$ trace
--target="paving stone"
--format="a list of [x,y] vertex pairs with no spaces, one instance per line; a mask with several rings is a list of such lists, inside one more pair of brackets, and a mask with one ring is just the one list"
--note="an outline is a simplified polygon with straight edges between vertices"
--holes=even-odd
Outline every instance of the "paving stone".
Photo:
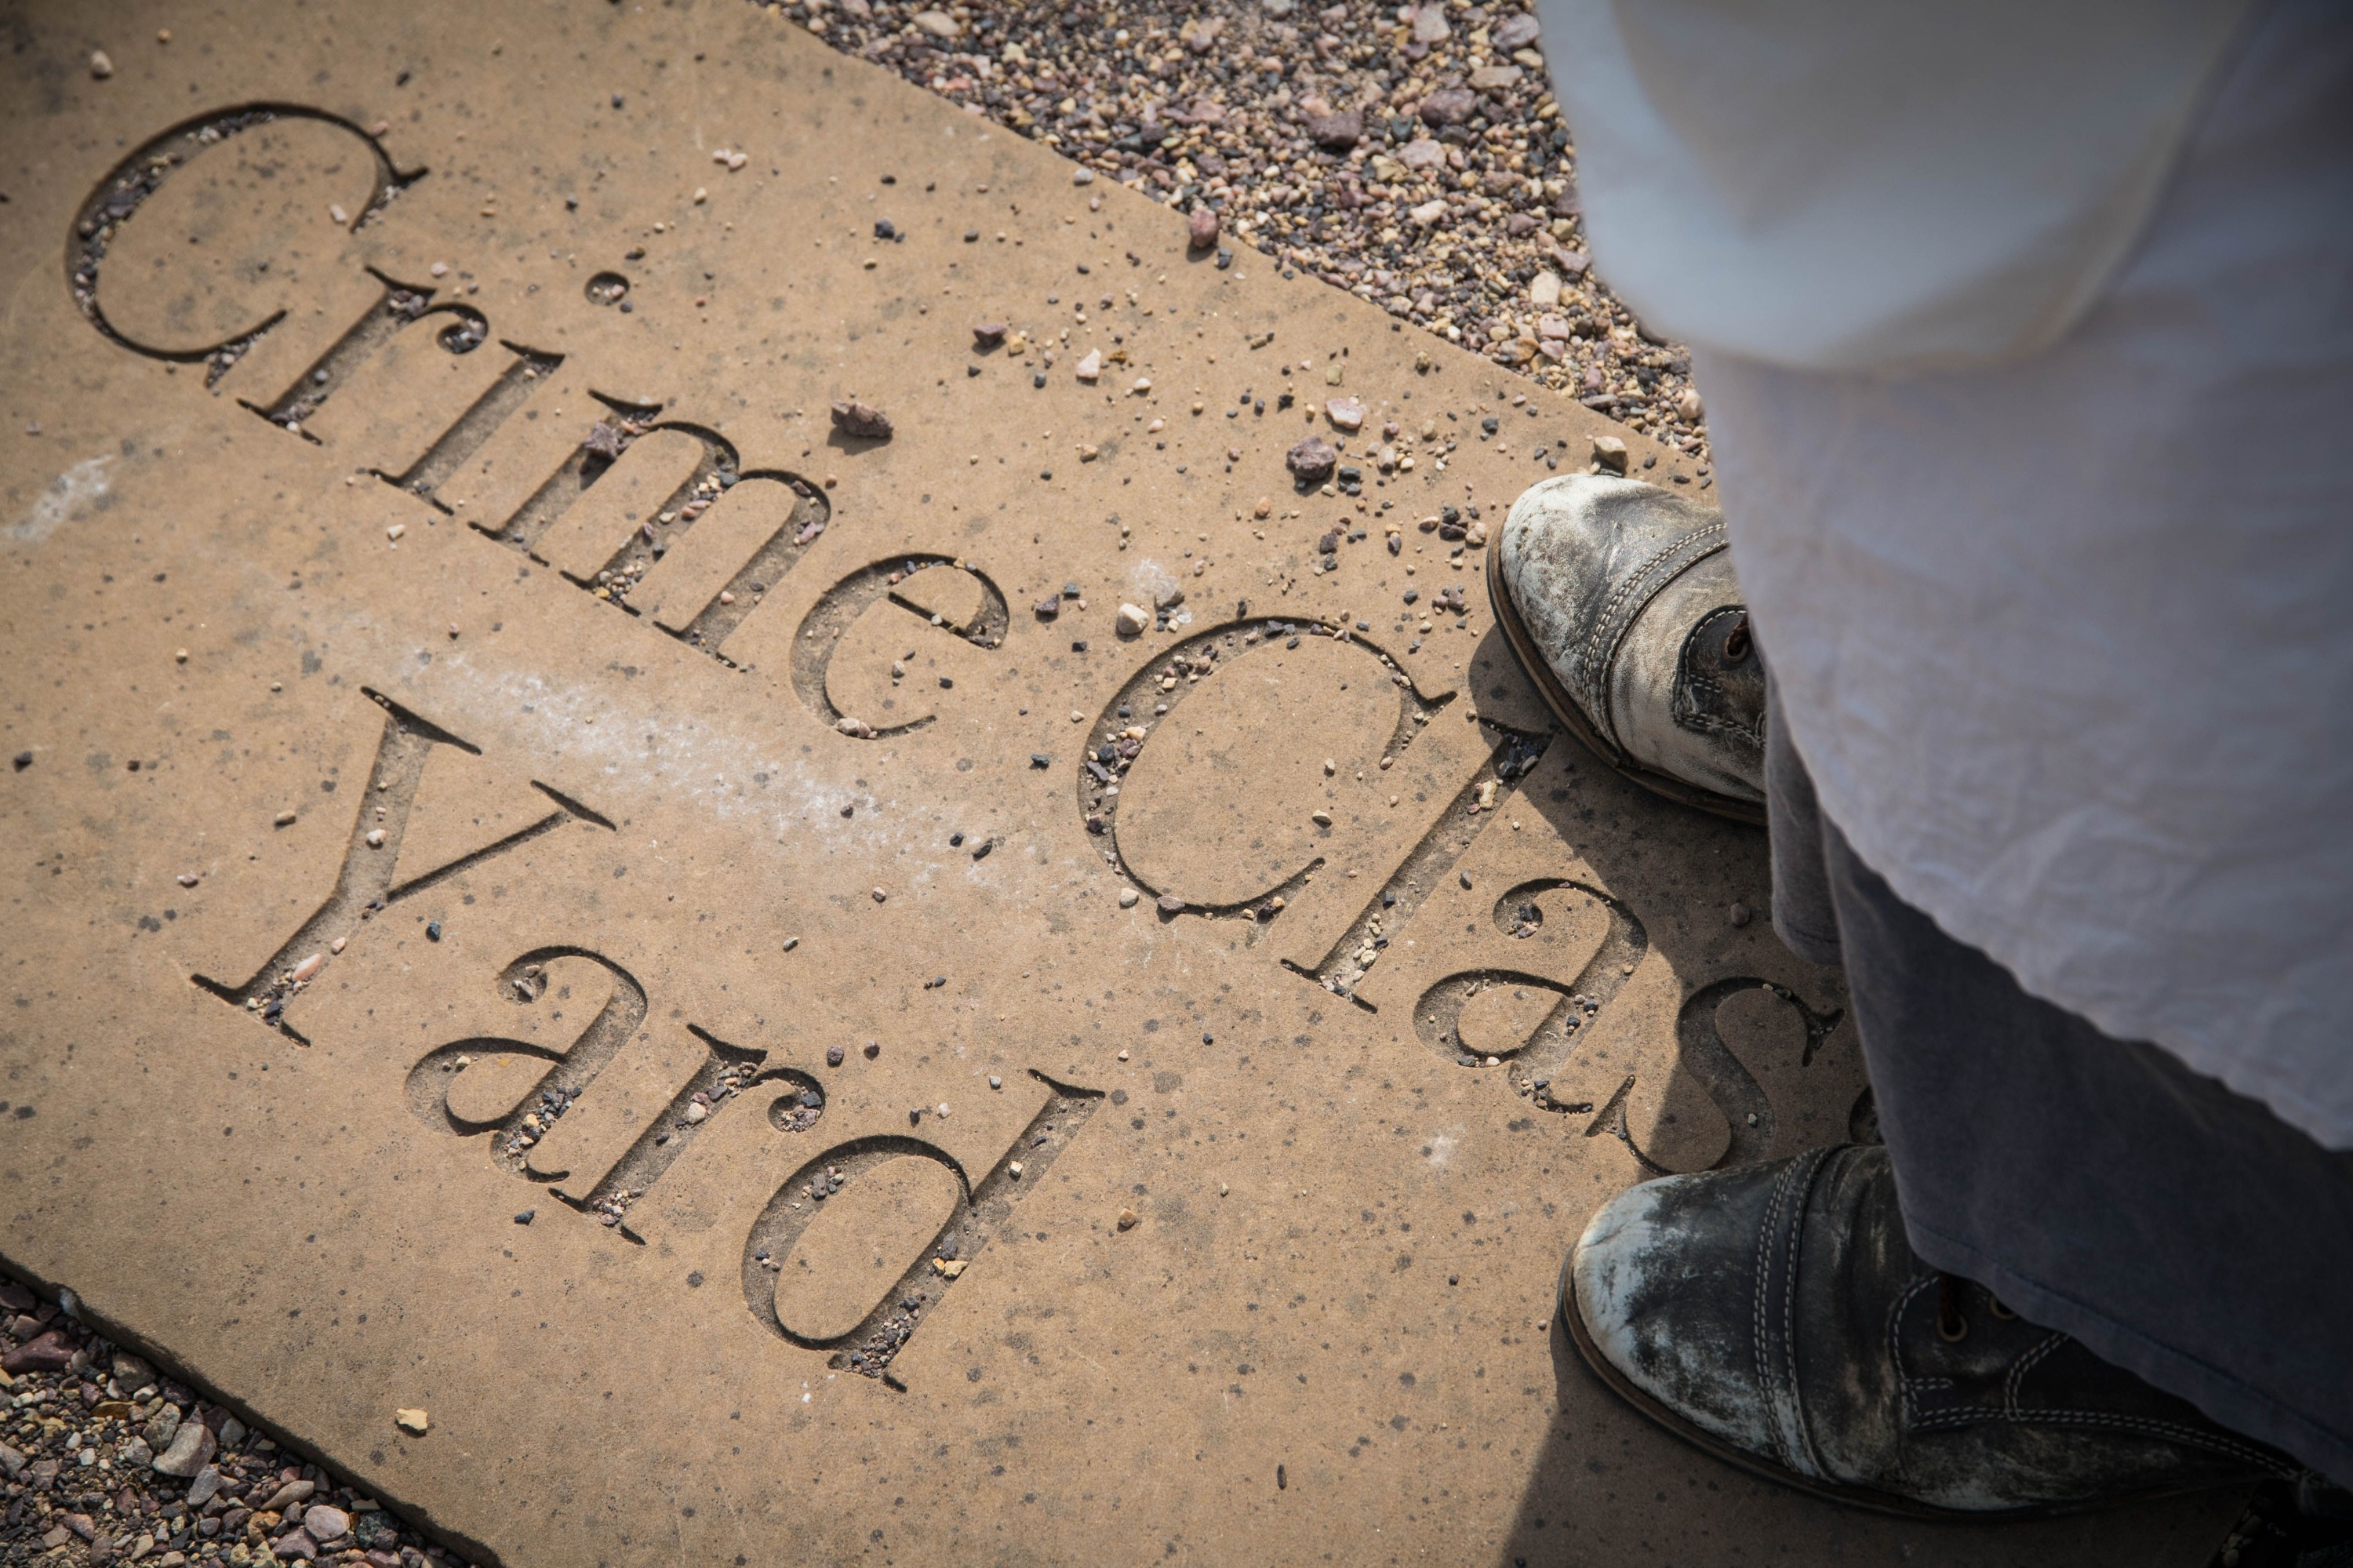
[[[1643,797],[1553,731],[1485,603],[1484,539],[1521,487],[1614,438],[1669,480],[1690,460],[1253,253],[1194,250],[1186,217],[847,58],[760,8],[555,8],[529,22],[326,0],[292,26],[247,6],[212,12],[111,11],[112,75],[90,75],[82,22],[34,15],[0,69],[0,118],[41,167],[9,177],[9,421],[0,443],[0,546],[10,568],[5,750],[36,756],[0,792],[13,981],[0,1257],[196,1385],[158,1466],[237,1470],[240,1510],[286,1479],[213,1396],[261,1417],[466,1555],[511,1563],[725,1561],[759,1540],[811,1561],[898,1558],[1502,1559],[2195,1563],[2221,1535],[2234,1499],[2000,1531],[1938,1529],[1839,1512],[1727,1470],[1653,1431],[1586,1376],[1549,1313],[1558,1258],[1595,1205],[1646,1171],[1785,1151],[1867,1123],[1841,981],[1722,913],[1767,895],[1761,838]],[[1333,397],[1362,408],[1324,469],[1286,469]],[[835,430],[846,401],[889,411],[888,442]],[[339,1489],[319,1516],[370,1543],[369,1510]],[[70,1457],[44,1451],[19,1482],[51,1497]],[[307,1525],[248,1549],[316,1555]]]

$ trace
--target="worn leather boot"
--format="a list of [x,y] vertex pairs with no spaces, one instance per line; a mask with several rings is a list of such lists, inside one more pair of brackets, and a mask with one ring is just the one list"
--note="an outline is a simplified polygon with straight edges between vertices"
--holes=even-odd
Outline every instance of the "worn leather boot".
[[1723,517],[1710,507],[1647,483],[1593,474],[1546,479],[1523,493],[1508,514],[1488,566],[1491,598],[1505,636],[1560,722],[1621,773],[1670,798],[1745,821],[1763,821],[1765,676],[1726,547]]
[[1883,1148],[1848,1145],[1817,1150],[1789,1160],[1649,1181],[1620,1194],[1594,1217],[1563,1267],[1560,1311],[1585,1359],[1613,1389],[1677,1435],[1736,1466],[1821,1496],[1890,1512],[1980,1519],[2049,1514],[2306,1473],[2293,1459],[2215,1425],[2190,1405],[2100,1360],[2070,1337],[2025,1322],[1979,1286],[1933,1271],[1911,1251],[1898,1210],[1892,1167]]

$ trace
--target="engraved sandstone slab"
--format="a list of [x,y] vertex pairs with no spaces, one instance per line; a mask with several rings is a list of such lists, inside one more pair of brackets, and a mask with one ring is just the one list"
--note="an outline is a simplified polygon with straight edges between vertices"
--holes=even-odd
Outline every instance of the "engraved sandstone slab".
[[[0,778],[9,1012],[0,1036],[0,1257],[478,1552],[507,1563],[1316,1561],[2200,1561],[2228,1500],[1990,1533],[1841,1514],[1724,1469],[1649,1429],[1585,1375],[1549,1315],[1557,1261],[1596,1202],[1641,1176],[1844,1136],[1862,1085],[1841,985],[1725,911],[1767,903],[1762,841],[1635,794],[1551,729],[1493,629],[1474,546],[1437,530],[1444,506],[1485,521],[1606,427],[1336,292],[1187,250],[1186,220],[736,5],[384,7],[31,7],[0,68],[9,309],[0,328],[0,750],[30,759]],[[1294,488],[1282,459],[1337,395],[1367,410],[1329,486]],[[889,441],[839,435],[827,411],[853,397],[890,415]]]

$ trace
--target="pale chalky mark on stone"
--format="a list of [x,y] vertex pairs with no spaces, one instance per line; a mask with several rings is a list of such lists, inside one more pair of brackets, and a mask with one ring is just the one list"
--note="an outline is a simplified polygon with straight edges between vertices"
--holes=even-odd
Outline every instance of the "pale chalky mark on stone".
[[773,1308],[783,1331],[798,1342],[824,1347],[853,1332],[896,1285],[909,1259],[944,1227],[962,1198],[962,1182],[944,1160],[918,1153],[896,1153],[854,1168],[854,1174],[820,1205],[806,1200],[820,1210],[802,1231],[775,1277]]
[[638,437],[532,546],[533,555],[584,586],[593,586],[597,573],[644,527],[650,524],[696,473],[706,455],[702,440],[681,430],[659,429]]

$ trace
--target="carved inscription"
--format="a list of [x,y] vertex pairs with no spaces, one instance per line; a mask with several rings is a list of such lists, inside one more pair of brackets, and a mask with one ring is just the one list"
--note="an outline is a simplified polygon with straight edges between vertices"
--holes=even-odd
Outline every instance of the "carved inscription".
[[912,731],[975,699],[988,662],[979,653],[1002,646],[1009,624],[1006,597],[995,582],[972,565],[943,555],[917,554],[866,566],[822,594],[793,631],[789,649],[747,648],[746,658],[787,659],[794,690],[813,716],[839,733],[862,740]]
[[[760,1214],[745,1245],[742,1269],[745,1299],[754,1315],[793,1343],[834,1351],[834,1365],[891,1381],[886,1367],[922,1323],[923,1314],[1009,1224],[1019,1197],[1036,1185],[1103,1102],[1101,1092],[1060,1083],[1033,1071],[1029,1076],[1050,1091],[1043,1106],[978,1181],[952,1155],[919,1137],[884,1135],[844,1142],[812,1157],[789,1175]],[[913,1263],[894,1273],[890,1267],[911,1237],[922,1240]],[[869,1182],[880,1183],[893,1201],[868,1202],[861,1195]],[[895,1228],[887,1239],[874,1233],[885,1224]]]
[[[548,564],[586,592],[739,668],[719,650],[826,528],[831,513],[822,493],[792,471],[754,465],[712,429],[599,391],[594,371],[501,336],[482,309],[425,279],[394,279],[362,260],[353,232],[383,217],[395,195],[425,173],[397,174],[377,144],[343,121],[309,109],[272,106],[214,117],[151,141],[116,168],[86,205],[77,226],[71,281],[87,319],[109,338],[155,358],[206,361],[212,380],[264,418]],[[602,272],[590,280],[578,308],[593,312],[627,295],[627,277]]]
[[351,813],[341,865],[322,901],[253,973],[241,977],[195,974],[197,986],[290,1033],[281,1016],[288,999],[320,978],[360,927],[377,914],[467,867],[574,820],[610,827],[593,812],[539,785],[539,810],[529,810],[527,798],[516,797],[498,808],[509,830],[497,837],[482,833],[482,815],[443,797],[448,792],[438,786],[427,797],[438,811],[420,853],[403,861],[404,842],[429,764],[444,748],[476,755],[473,748],[389,700],[367,696],[382,712],[380,736],[369,774],[346,797]]

